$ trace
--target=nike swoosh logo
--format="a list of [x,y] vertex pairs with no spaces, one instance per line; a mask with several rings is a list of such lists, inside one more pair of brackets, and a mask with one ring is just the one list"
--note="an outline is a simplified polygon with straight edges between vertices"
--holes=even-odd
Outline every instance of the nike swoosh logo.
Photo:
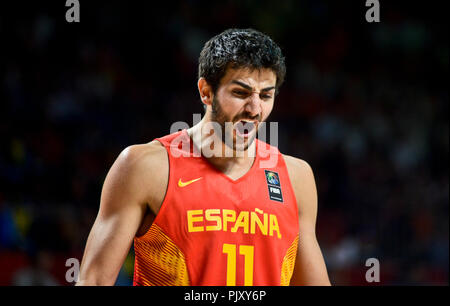
[[184,187],[188,185],[201,179],[203,178],[202,177],[188,181],[184,182],[181,181],[181,178],[179,179],[178,184],[179,187]]

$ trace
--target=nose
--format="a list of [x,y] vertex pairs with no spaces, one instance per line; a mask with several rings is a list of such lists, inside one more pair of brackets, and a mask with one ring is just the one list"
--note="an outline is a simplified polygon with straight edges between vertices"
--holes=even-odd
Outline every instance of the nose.
[[259,115],[261,112],[261,99],[258,93],[254,92],[249,98],[247,103],[245,106],[245,111],[247,111],[252,117],[255,116]]

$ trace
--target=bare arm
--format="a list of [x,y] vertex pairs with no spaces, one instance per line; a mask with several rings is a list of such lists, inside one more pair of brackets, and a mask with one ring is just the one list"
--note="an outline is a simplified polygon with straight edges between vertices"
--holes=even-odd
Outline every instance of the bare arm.
[[[114,285],[120,269],[130,249],[133,239],[139,228],[149,207],[154,211],[161,203],[166,190],[168,174],[168,164],[165,149],[158,143],[132,146],[124,150],[119,156],[111,168],[105,180],[102,191],[99,212],[88,238],[81,265],[78,285]],[[158,172],[158,176],[151,175]]]
[[291,285],[301,285],[328,286],[330,283],[324,259],[317,240],[315,231],[317,214],[317,194],[313,171],[309,165],[305,161],[288,156],[284,156],[288,167],[288,171],[297,200],[299,219],[299,230],[300,234],[298,251],[293,274],[291,281]]

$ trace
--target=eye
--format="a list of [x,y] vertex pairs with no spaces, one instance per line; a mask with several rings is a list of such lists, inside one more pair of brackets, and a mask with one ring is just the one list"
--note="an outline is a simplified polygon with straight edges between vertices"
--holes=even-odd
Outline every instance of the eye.
[[233,94],[239,97],[244,97],[248,96],[248,93],[246,91],[240,90],[233,90]]
[[259,96],[262,98],[260,99],[268,100],[272,98],[272,95],[268,94],[263,94]]

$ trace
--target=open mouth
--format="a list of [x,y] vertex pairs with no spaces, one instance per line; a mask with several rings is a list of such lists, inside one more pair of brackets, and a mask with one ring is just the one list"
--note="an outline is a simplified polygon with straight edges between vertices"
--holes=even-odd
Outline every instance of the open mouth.
[[237,135],[244,138],[249,137],[249,135],[253,133],[255,131],[256,127],[256,126],[255,122],[251,121],[240,120],[242,121],[238,121],[235,125],[235,130]]

